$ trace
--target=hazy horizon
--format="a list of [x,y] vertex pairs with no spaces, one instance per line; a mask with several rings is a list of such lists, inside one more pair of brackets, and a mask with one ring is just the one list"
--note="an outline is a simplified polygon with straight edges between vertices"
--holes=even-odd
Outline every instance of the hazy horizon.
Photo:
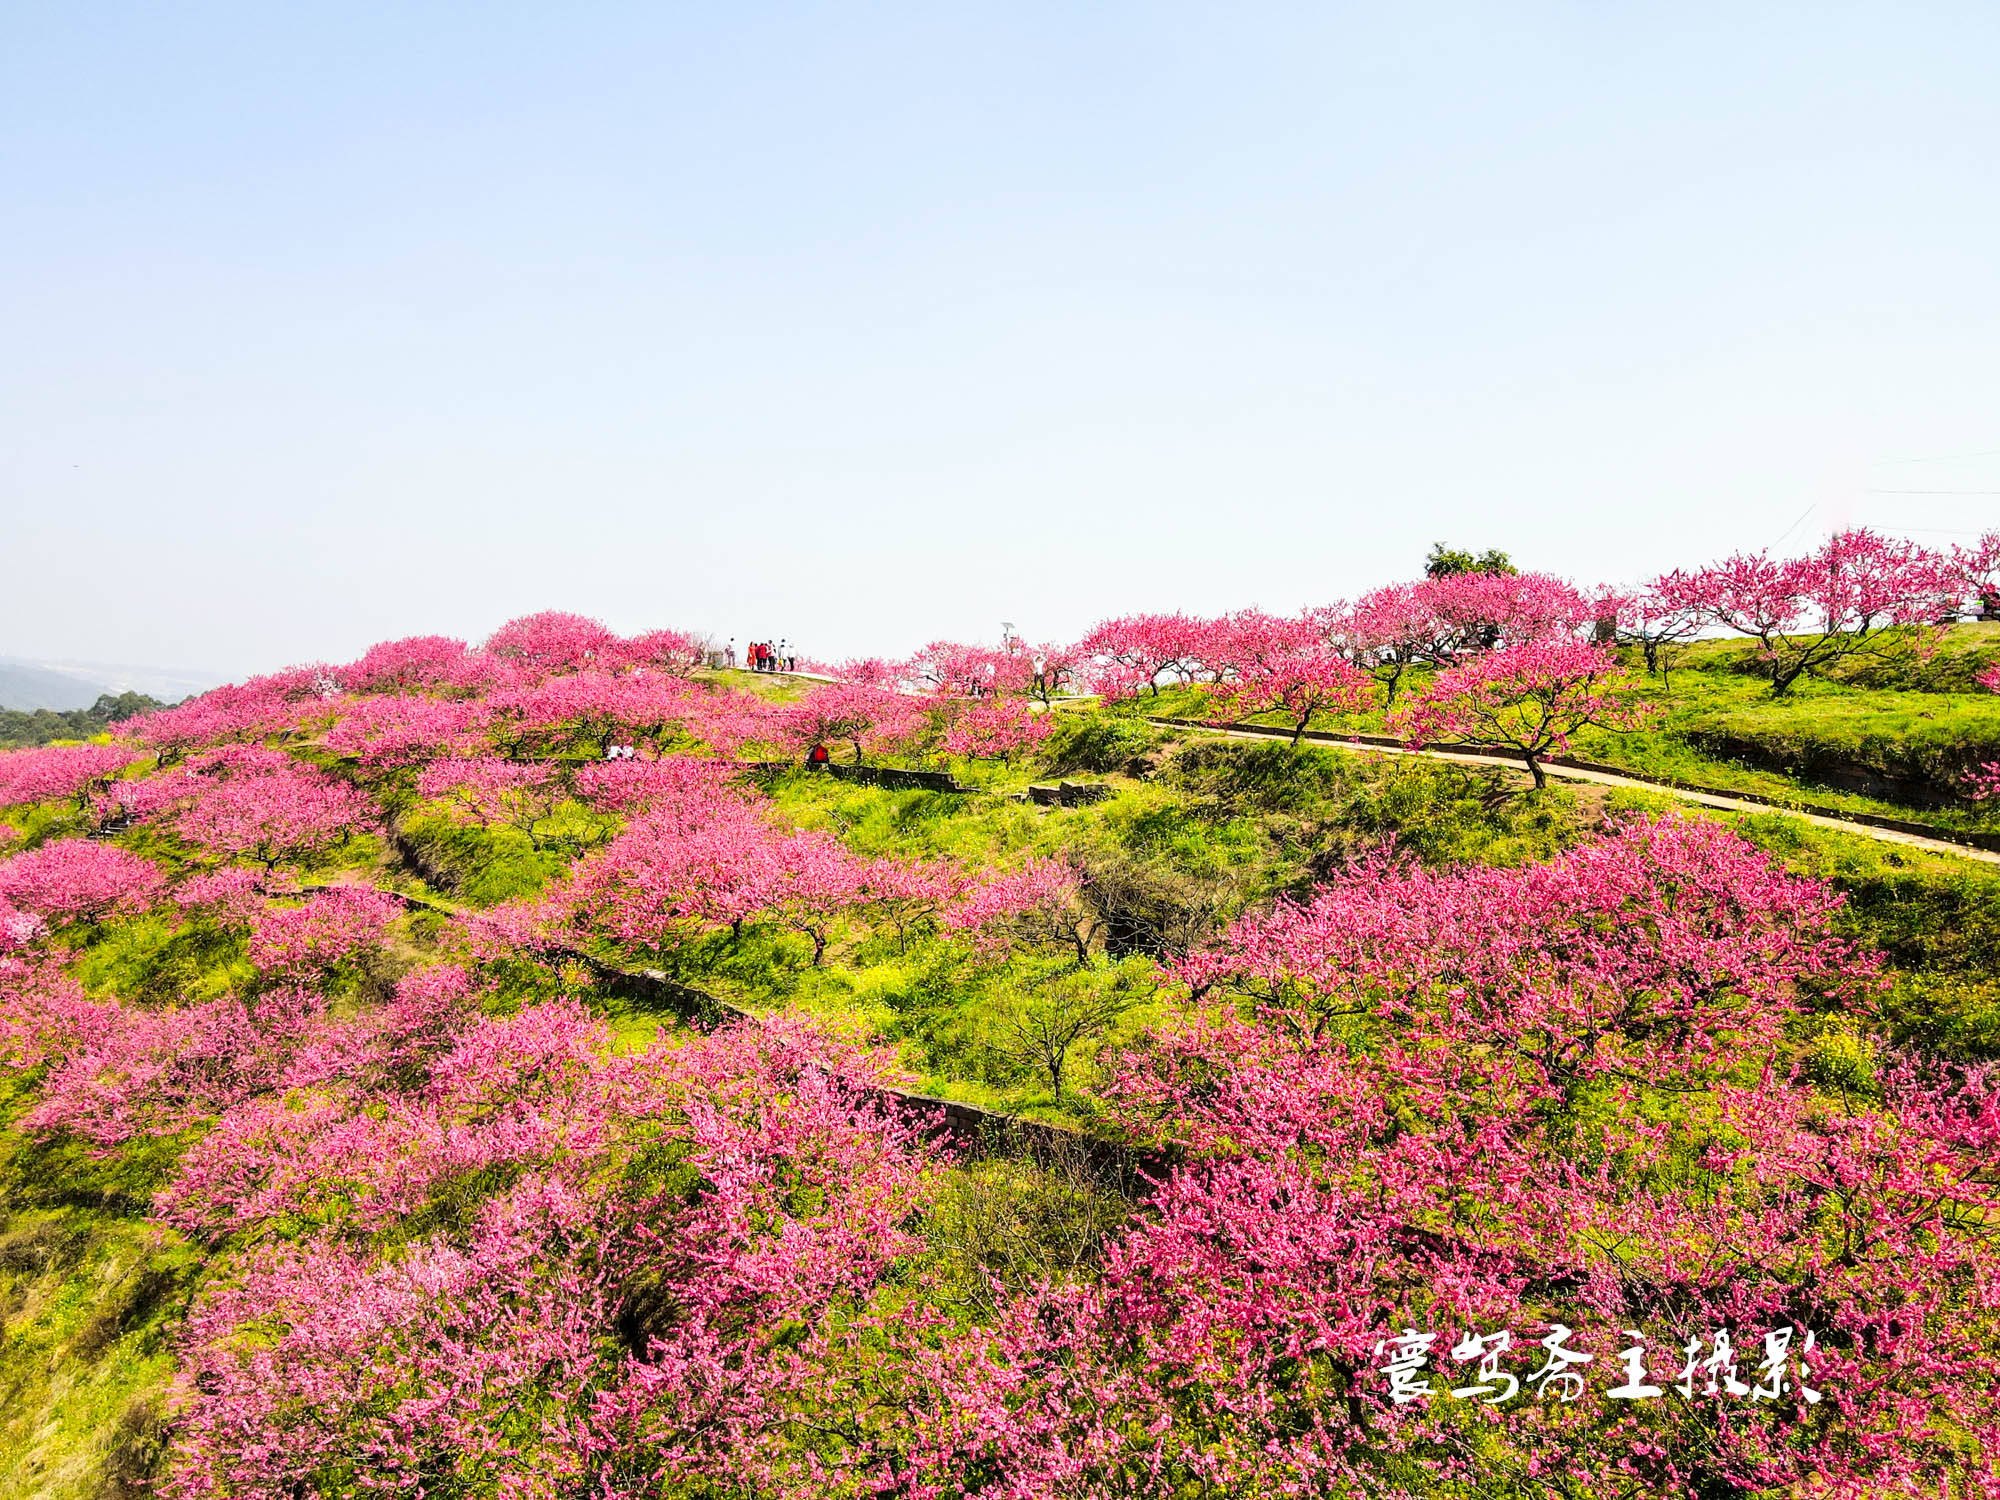
[[539,608],[789,642],[818,657],[902,651],[933,637],[1073,636],[1099,616],[1136,608],[1292,608],[1416,574],[1431,542],[1508,550],[1522,566],[1612,581],[1860,523],[1945,544],[2000,516],[2000,166],[2000,12],[1979,6],[1426,10],[1025,6],[855,13],[828,7],[288,10],[221,4],[196,12],[16,7],[0,27],[0,178],[13,214],[1,249],[0,656],[177,666],[232,677],[433,631],[472,638]]

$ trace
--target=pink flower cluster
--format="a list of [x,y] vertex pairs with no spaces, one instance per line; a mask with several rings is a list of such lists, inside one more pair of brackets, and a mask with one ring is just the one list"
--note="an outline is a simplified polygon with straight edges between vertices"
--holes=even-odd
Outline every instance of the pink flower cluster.
[[1574,640],[1557,638],[1477,654],[1443,670],[1391,715],[1391,725],[1413,746],[1455,744],[1496,748],[1519,755],[1540,788],[1546,780],[1541,758],[1551,751],[1567,751],[1572,736],[1588,725],[1627,732],[1645,725],[1656,711],[1631,697],[1632,682],[1606,648]]
[[1793,559],[1775,559],[1765,553],[1738,554],[1708,568],[1663,576],[1652,587],[1662,609],[1687,611],[1757,640],[1771,671],[1774,693],[1785,693],[1804,674],[1851,656],[1869,654],[1911,635],[1921,644],[1930,641],[1934,624],[1954,617],[1975,581],[1964,556],[1944,554],[1862,529],[1837,533],[1815,552]]
[[821,964],[835,924],[846,914],[877,913],[905,928],[920,907],[933,912],[957,892],[963,880],[946,865],[860,857],[826,834],[781,827],[741,796],[714,797],[711,787],[694,782],[671,795],[664,787],[609,845],[578,864],[539,907],[554,931],[587,931],[671,963],[683,944],[705,931],[763,916],[800,933],[811,943],[813,965]]
[[170,755],[207,745],[228,741],[254,742],[317,722],[327,716],[329,703],[340,687],[329,668],[313,664],[221,687],[175,706],[122,721],[113,729],[141,744]]
[[1090,962],[1091,944],[1101,925],[1095,910],[1084,899],[1080,877],[1070,865],[1056,859],[1032,858],[1017,867],[974,884],[945,912],[944,928],[970,935],[978,947],[997,952],[1017,944],[1071,952],[1079,964]]
[[1008,760],[1033,752],[1050,734],[1055,724],[1048,714],[1033,712],[1024,698],[975,699],[954,716],[940,739],[940,746],[946,753],[976,759]]
[[21,1121],[24,1130],[69,1133],[105,1148],[137,1135],[170,1135],[266,1092],[281,1080],[288,1058],[317,1031],[324,1004],[311,990],[278,986],[249,999],[236,996],[165,1009],[86,998],[73,984],[44,975],[9,986],[7,995],[7,1061],[14,1066],[45,1066],[48,1070],[40,1101]]
[[464,759],[434,761],[421,770],[415,787],[420,797],[447,805],[460,820],[477,824],[499,824],[513,827],[541,846],[541,828],[571,796],[559,766],[545,762],[513,762],[489,756]]
[[359,789],[278,751],[247,747],[212,753],[190,763],[192,796],[175,819],[175,830],[190,843],[226,856],[252,858],[273,869],[283,860],[308,858],[361,832],[376,820],[372,803]]
[[56,841],[0,860],[0,901],[51,926],[98,921],[145,910],[157,900],[165,885],[165,874],[149,860],[118,847],[73,837]]
[[356,756],[366,767],[383,768],[424,765],[437,758],[470,755],[483,748],[492,713],[481,699],[432,698],[418,694],[378,694],[346,700],[337,705],[338,718],[323,738],[329,749]]
[[[1974,768],[1965,778],[1965,792],[1974,800],[1987,800],[2000,796],[2000,761],[1993,761]],[[1996,663],[1977,678],[1980,685],[1993,692],[2000,693],[2000,661]],[[2000,542],[2000,533],[1996,533],[1996,540]]]
[[0,752],[0,807],[73,798],[82,806],[90,794],[139,757],[133,751],[116,745],[84,745],[46,747]]
[[640,671],[583,670],[498,689],[484,700],[492,716],[488,729],[497,744],[512,753],[544,753],[565,749],[584,749],[600,753],[612,743],[644,744],[656,750],[673,737],[694,710],[697,691],[682,679],[660,672]]
[[1545,1041],[1527,1055],[1542,1075],[1536,1087],[1611,1071],[1662,1079],[1719,1065],[1712,1049],[1769,1045],[1793,1007],[1794,986],[1805,980],[1864,1005],[1872,963],[1831,931],[1841,898],[1822,883],[1793,876],[1719,825],[1673,818],[1634,820],[1554,861],[1521,869],[1462,868],[1440,871],[1373,858],[1319,887],[1310,900],[1242,917],[1221,943],[1180,963],[1179,976],[1197,992],[1219,985],[1242,989],[1260,1002],[1268,1020],[1298,1034],[1322,1034],[1333,1016],[1366,1014],[1452,1032],[1460,1046],[1477,1049],[1539,1033]]
[[796,703],[772,710],[773,739],[795,752],[804,752],[821,743],[851,746],[853,759],[859,764],[867,750],[887,749],[912,742],[927,728],[922,701],[891,689],[858,683],[836,683],[815,687]]
[[367,887],[331,886],[313,892],[298,906],[266,905],[253,916],[250,926],[249,955],[261,974],[301,983],[379,946],[399,910],[391,899]]
[[881,1063],[794,1023],[748,1026],[629,1060],[609,1056],[608,1036],[576,1007],[558,1004],[472,1025],[388,1090],[332,1081],[305,1111],[263,1105],[235,1115],[191,1153],[162,1210],[194,1233],[217,1234],[259,1223],[317,1224],[335,1204],[365,1225],[407,1215],[467,1173],[504,1171],[510,1182],[456,1229],[431,1230],[391,1253],[367,1249],[333,1227],[273,1245],[204,1295],[190,1319],[179,1459],[169,1495],[280,1494],[341,1482],[363,1463],[372,1483],[406,1486],[456,1479],[522,1493],[579,1492],[635,1498],[670,1482],[750,1477],[750,1457],[811,1371],[796,1349],[840,1309],[850,1314],[893,1262],[917,1247],[904,1225],[925,1196],[927,1154],[916,1127],[883,1107]]
[[[2000,1142],[2000,1082],[1988,1070],[1885,1063],[1875,1092],[1837,1104],[1773,1067],[1802,986],[1867,988],[1868,968],[1831,930],[1835,894],[1782,871],[1725,831],[1665,820],[1630,824],[1548,868],[1434,873],[1373,864],[1235,931],[1183,969],[1196,986],[1240,985],[1260,1000],[1262,1020],[1199,1014],[1131,1056],[1111,1092],[1134,1129],[1179,1151],[1133,1229],[1110,1244],[1100,1276],[1006,1293],[990,1325],[886,1315],[853,1328],[848,1352],[878,1373],[858,1392],[836,1362],[806,1420],[844,1413],[839,1446],[771,1459],[802,1493],[832,1464],[851,1491],[995,1496],[1211,1493],[1422,1493],[1494,1472],[1559,1474],[1579,1494],[1805,1491],[1850,1497],[1979,1483],[1999,1449],[2000,1257],[1982,1228],[2000,1208],[1987,1163]],[[1718,1327],[1795,1324],[1814,1327],[1813,1393],[1718,1410],[1706,1402],[1569,1403],[1551,1399],[1479,1415],[1474,1449],[1452,1402],[1399,1398],[1382,1374],[1382,1344],[1399,1328],[1557,1327],[1576,1358],[1610,1365],[1641,1325],[1661,1334],[1653,1365]]]

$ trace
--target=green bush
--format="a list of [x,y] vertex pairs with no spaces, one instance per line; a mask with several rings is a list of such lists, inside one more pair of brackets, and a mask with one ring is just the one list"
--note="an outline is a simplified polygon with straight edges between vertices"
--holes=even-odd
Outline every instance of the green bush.
[[1843,883],[1849,900],[1841,919],[1848,935],[1882,953],[1890,966],[1891,988],[1881,1005],[1891,1035],[1959,1057],[2000,1058],[2000,879],[1986,874],[1905,872]]
[[1523,779],[1511,771],[1418,758],[1301,746],[1297,751],[1276,741],[1199,739],[1175,752],[1162,767],[1161,780],[1186,792],[1203,820],[1250,819],[1249,837],[1261,843],[1291,846],[1311,873],[1322,873],[1342,857],[1388,844],[1429,864],[1466,860],[1492,864],[1516,864],[1550,856],[1575,842],[1584,829],[1575,792],[1557,784],[1531,796],[1518,789]]
[[1156,730],[1140,721],[1093,711],[1065,711],[1055,714],[1052,730],[1040,749],[1037,760],[1052,776],[1081,772],[1104,773],[1132,768],[1146,756],[1162,739]]
[[1176,750],[1163,767],[1163,779],[1217,806],[1267,812],[1294,812],[1327,807],[1349,794],[1366,779],[1360,760],[1346,753],[1303,746],[1295,750],[1280,741],[1216,739],[1199,739]]

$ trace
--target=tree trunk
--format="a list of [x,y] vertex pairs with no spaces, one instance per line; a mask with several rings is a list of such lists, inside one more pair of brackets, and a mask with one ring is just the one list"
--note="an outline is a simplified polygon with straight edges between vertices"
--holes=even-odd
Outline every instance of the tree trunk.
[[1534,790],[1539,791],[1544,789],[1546,780],[1545,773],[1538,757],[1532,752],[1528,752],[1524,757],[1528,768],[1533,776]]

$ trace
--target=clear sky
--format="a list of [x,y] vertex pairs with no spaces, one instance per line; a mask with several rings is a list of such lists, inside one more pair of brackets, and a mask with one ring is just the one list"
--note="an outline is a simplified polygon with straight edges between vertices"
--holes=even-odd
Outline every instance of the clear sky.
[[791,641],[823,656],[906,649],[931,637],[1061,636],[1131,607],[1298,607],[1413,573],[1435,539],[1585,579],[1622,578],[1863,522],[1941,542],[2000,518],[2000,496],[1870,493],[2000,488],[2000,5],[985,5],[981,6],[13,4],[0,8],[0,652],[252,671],[421,631],[473,636],[539,607]]

